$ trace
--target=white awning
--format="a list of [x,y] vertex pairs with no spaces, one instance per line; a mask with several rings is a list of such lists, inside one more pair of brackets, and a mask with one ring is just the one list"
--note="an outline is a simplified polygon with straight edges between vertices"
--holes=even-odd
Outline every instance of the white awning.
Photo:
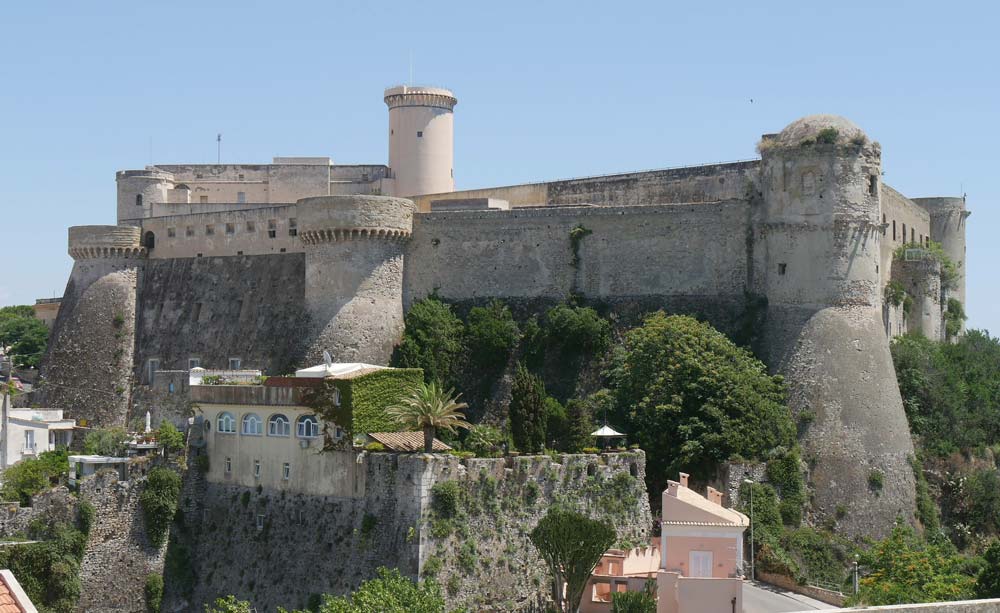
[[604,425],[599,429],[591,434],[591,436],[598,437],[621,437],[626,435],[618,432],[606,425]]

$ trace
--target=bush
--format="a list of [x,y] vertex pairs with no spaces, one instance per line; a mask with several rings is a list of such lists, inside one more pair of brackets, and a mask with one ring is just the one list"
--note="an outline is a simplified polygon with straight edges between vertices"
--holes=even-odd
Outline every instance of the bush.
[[475,307],[470,310],[467,320],[466,331],[466,341],[471,363],[476,368],[490,372],[501,370],[506,364],[519,338],[519,331],[509,308],[498,300],[492,300],[487,307]]
[[610,343],[610,322],[600,317],[593,308],[562,305],[557,305],[547,311],[545,318],[545,331],[547,343],[550,347],[557,348],[564,354],[590,353],[595,354],[605,351]]
[[535,453],[541,451],[545,444],[546,436],[545,389],[540,379],[528,371],[523,365],[519,364],[515,373],[511,392],[512,396],[509,409],[509,416],[511,435],[515,448],[525,453]]
[[829,145],[836,144],[839,136],[839,132],[836,128],[830,127],[821,129],[817,134],[816,139],[816,144],[827,144]]
[[327,596],[319,609],[319,613],[445,613],[445,603],[439,585],[432,579],[415,582],[404,576],[396,569],[378,568],[377,578],[366,581],[351,595],[335,597]]
[[435,484],[431,489],[431,508],[439,517],[447,519],[455,517],[458,513],[461,499],[461,491],[457,482],[453,481],[443,481]]
[[176,428],[172,422],[164,419],[156,432],[156,441],[169,453],[178,451],[182,449],[184,445],[184,435]]
[[450,306],[444,303],[435,296],[431,296],[413,304],[404,319],[405,327],[403,338],[393,355],[393,366],[423,369],[426,382],[439,381],[445,388],[454,387],[458,380],[464,348],[465,329],[463,323],[452,311]]
[[67,452],[64,448],[59,450],[44,452],[37,458],[27,458],[7,468],[3,474],[3,487],[0,493],[5,501],[18,501],[24,506],[30,506],[32,496],[50,488],[54,482],[58,483],[69,469]]
[[884,474],[878,470],[872,470],[868,476],[868,482],[870,489],[877,492],[882,490],[884,486]]
[[493,426],[483,424],[479,424],[474,426],[469,430],[464,442],[464,447],[478,457],[495,457],[502,451],[502,446],[506,439],[506,435],[500,429]]
[[643,591],[634,591],[615,593],[611,594],[611,613],[656,613],[657,605],[655,583]]
[[27,305],[0,307],[0,347],[7,348],[8,355],[13,355],[18,367],[37,368],[46,350],[49,332],[48,327],[41,321],[35,318],[33,308]]
[[28,530],[28,537],[41,542],[0,548],[0,567],[11,570],[33,603],[42,611],[69,613],[76,610],[76,605],[81,589],[79,570],[86,542],[86,536],[70,524],[55,522],[49,523],[39,518],[31,523]]
[[84,500],[79,502],[78,507],[78,515],[77,520],[80,531],[85,535],[89,534],[94,522],[96,511],[94,507],[90,502]]
[[181,485],[181,480],[178,474],[164,467],[157,467],[150,470],[145,488],[140,496],[140,503],[143,511],[148,541],[152,547],[160,547],[165,543],[169,530],[170,524],[176,512]]
[[961,301],[954,298],[949,298],[946,305],[946,309],[944,313],[946,337],[950,339],[959,335],[964,323],[967,318]]
[[125,450],[127,442],[131,439],[129,435],[123,428],[110,428],[108,429],[98,429],[88,432],[84,440],[84,453],[90,455],[115,456],[122,456]]
[[368,443],[364,446],[364,450],[370,452],[382,452],[387,451],[385,447],[381,442],[373,441]]
[[159,613],[161,608],[164,584],[163,577],[158,574],[149,574],[146,579],[145,590],[147,609],[150,613]]

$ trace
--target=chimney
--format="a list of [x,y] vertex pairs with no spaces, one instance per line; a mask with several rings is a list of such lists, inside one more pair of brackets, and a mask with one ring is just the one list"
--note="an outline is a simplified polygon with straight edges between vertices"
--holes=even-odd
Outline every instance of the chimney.
[[679,473],[679,477],[680,485],[683,487],[688,487],[688,483],[689,475],[688,473],[681,472]]
[[677,481],[668,480],[668,484],[667,493],[668,495],[676,498],[678,493],[678,488],[680,485]]
[[719,491],[711,487],[707,487],[707,499],[712,502],[722,507],[722,492]]

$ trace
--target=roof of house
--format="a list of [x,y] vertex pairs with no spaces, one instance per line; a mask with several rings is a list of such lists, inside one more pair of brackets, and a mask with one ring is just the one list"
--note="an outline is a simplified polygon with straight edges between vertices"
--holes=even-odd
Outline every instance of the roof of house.
[[[669,517],[668,513],[679,511],[678,506],[671,509],[664,508],[663,525],[716,526],[736,526],[745,527],[749,525],[749,517],[735,510],[724,507],[709,500],[703,496],[685,486],[678,485],[675,498],[690,508],[680,516]],[[670,497],[665,496],[664,503],[668,501]]]
[[322,364],[302,369],[296,370],[295,377],[317,378],[350,379],[380,370],[386,369],[388,367],[362,363],[336,363],[326,364]]
[[0,570],[0,613],[38,613],[36,608],[25,593],[10,570]]
[[[368,437],[384,446],[387,450],[401,452],[411,452],[422,451],[424,447],[424,440],[422,432],[376,432],[367,434]],[[432,448],[434,452],[445,452],[453,449],[436,438],[433,441]]]

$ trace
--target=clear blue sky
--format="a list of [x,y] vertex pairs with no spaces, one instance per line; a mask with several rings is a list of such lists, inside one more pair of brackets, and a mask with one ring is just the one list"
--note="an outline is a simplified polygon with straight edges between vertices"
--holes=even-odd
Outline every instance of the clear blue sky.
[[66,226],[115,222],[115,171],[150,163],[167,163],[215,161],[217,132],[223,132],[223,161],[261,164],[275,155],[328,155],[342,163],[385,163],[387,135],[382,88],[408,80],[411,53],[416,83],[444,85],[456,91],[456,177],[460,188],[749,158],[761,133],[776,131],[802,114],[833,113],[850,117],[882,144],[886,182],[910,196],[969,194],[968,266],[969,325],[1000,332],[996,267],[1000,266],[998,155],[1000,140],[1000,10],[991,3],[971,3],[791,2],[678,3],[660,1],[646,3],[574,2],[170,2],[16,2],[0,7],[0,199],[5,213],[1,236],[5,271],[0,277],[0,304],[32,303],[35,298],[62,294],[72,263],[66,251]]

